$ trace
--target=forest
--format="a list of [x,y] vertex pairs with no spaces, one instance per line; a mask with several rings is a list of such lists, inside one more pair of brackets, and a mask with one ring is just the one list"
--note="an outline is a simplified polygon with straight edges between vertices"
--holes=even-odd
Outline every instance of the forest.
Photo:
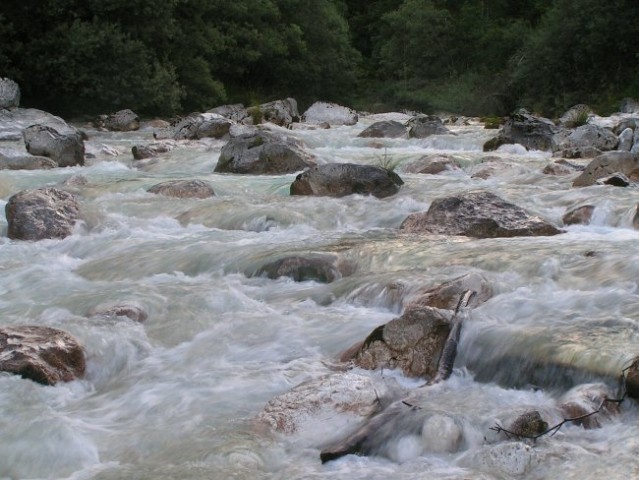
[[577,103],[586,103],[603,115],[616,110],[622,97],[639,97],[639,1],[631,0],[375,0],[4,0],[0,9],[0,76],[16,79],[22,90],[22,105],[44,109],[65,116],[82,116],[130,108],[143,115],[171,115],[206,110],[225,103],[244,103],[247,107],[289,95],[297,99],[301,109],[317,100],[337,102],[363,110],[415,109],[428,113],[445,111],[468,115],[504,115],[521,106],[550,117]]

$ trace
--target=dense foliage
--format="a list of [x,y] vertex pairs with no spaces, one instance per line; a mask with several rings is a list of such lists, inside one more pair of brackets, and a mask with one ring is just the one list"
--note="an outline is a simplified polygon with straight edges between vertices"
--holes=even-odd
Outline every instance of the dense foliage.
[[404,108],[451,111],[469,114],[502,114],[522,105],[552,115],[580,101],[604,110],[613,110],[623,96],[639,96],[639,48],[635,40],[639,22],[639,2],[633,0],[402,0],[142,0],[6,0],[0,12],[0,75],[14,78],[22,87],[23,103],[67,115],[108,112],[127,107],[145,114],[168,114],[207,109],[223,103],[240,102],[248,105],[293,95],[303,106],[317,99],[336,101],[367,109]]

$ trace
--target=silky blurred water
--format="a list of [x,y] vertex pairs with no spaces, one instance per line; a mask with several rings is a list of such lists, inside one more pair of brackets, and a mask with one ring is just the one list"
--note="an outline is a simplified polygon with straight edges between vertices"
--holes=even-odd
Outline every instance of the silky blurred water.
[[[614,387],[614,379],[639,351],[639,234],[631,225],[639,197],[637,190],[603,186],[572,189],[573,176],[542,175],[541,170],[555,159],[543,152],[528,152],[514,145],[486,155],[481,145],[496,133],[477,124],[451,128],[455,133],[421,140],[363,139],[355,136],[380,116],[370,116],[354,126],[317,130],[276,130],[299,139],[320,163],[347,162],[376,165],[391,159],[405,184],[397,195],[382,200],[358,195],[342,198],[289,197],[288,189],[296,174],[273,176],[228,175],[212,173],[224,141],[206,140],[179,145],[174,151],[149,161],[133,162],[130,146],[153,141],[151,132],[107,133],[88,130],[87,148],[96,155],[86,166],[52,170],[0,172],[0,207],[20,189],[58,184],[79,173],[89,182],[75,188],[85,220],[71,237],[29,243],[6,239],[6,219],[0,220],[0,314],[4,325],[36,324],[65,329],[85,345],[89,368],[85,379],[48,388],[10,375],[0,375],[0,478],[139,479],[487,479],[510,478],[476,460],[502,411],[528,406],[549,411],[562,393],[580,382],[603,381]],[[254,419],[272,397],[331,371],[330,364],[339,353],[400,313],[401,303],[389,293],[388,285],[400,286],[406,293],[471,272],[484,274],[496,295],[473,311],[464,328],[454,375],[423,398],[422,409],[453,417],[466,430],[467,445],[457,454],[435,454],[421,451],[409,437],[388,446],[388,456],[348,457],[322,466],[318,457],[323,440],[306,431],[295,439],[255,428]],[[551,237],[477,239],[399,234],[398,227],[408,214],[425,211],[436,197],[480,189],[490,191],[560,226],[565,209],[587,204],[597,207],[591,225],[565,227],[565,233]],[[592,431],[572,425],[534,444],[536,464],[522,476],[528,479],[630,478],[639,475],[639,426],[636,407],[627,400],[619,417]],[[355,266],[354,274],[329,284],[253,276],[262,264],[286,255],[331,252]],[[217,194],[208,200],[177,199],[146,193],[148,188],[163,181],[182,178],[209,180]],[[149,313],[145,324],[86,316],[98,304],[137,302]],[[463,168],[436,175],[408,174],[404,168],[424,155],[438,153],[453,157]],[[488,179],[470,177],[485,162],[497,166]],[[1,146],[22,149],[18,141],[7,141]]]

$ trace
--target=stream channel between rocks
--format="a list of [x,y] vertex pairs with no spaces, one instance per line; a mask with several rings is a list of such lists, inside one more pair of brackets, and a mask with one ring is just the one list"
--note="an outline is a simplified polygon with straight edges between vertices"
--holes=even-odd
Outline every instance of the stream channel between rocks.
[[[357,125],[310,130],[281,131],[300,140],[319,163],[347,163],[376,165],[391,161],[405,183],[397,194],[383,199],[358,194],[341,198],[289,196],[289,187],[297,175],[254,176],[212,173],[225,141],[208,139],[184,144],[154,159],[135,162],[130,147],[154,141],[150,131],[124,133],[88,131],[87,149],[97,153],[84,167],[0,172],[1,207],[20,189],[57,185],[78,173],[89,181],[75,188],[85,219],[67,239],[32,242],[8,240],[6,219],[0,219],[0,312],[3,325],[36,324],[67,330],[82,342],[87,354],[87,375],[81,380],[47,387],[13,376],[0,374],[0,478],[139,479],[487,479],[622,479],[639,477],[639,411],[631,399],[621,404],[621,414],[591,431],[571,424],[533,443],[504,439],[494,451],[490,429],[507,411],[533,409],[549,412],[564,393],[583,382],[604,382],[615,388],[615,378],[639,352],[639,232],[631,226],[639,198],[636,189],[601,185],[573,189],[573,175],[544,175],[541,170],[554,160],[549,153],[530,151],[511,144],[489,154],[482,152],[482,144],[496,133],[477,124],[449,128],[455,133],[418,140],[357,138],[357,134],[374,121],[394,115],[362,117]],[[418,400],[422,414],[451,419],[464,436],[454,452],[431,449],[415,435],[396,434],[384,445],[384,455],[348,456],[322,465],[319,455],[329,436],[344,426],[333,418],[317,418],[291,435],[271,432],[256,423],[256,418],[271,399],[302,383],[330,374],[340,353],[401,313],[403,294],[439,284],[470,272],[486,277],[495,295],[470,312],[462,331],[455,369],[449,381],[422,390]],[[400,233],[399,226],[409,214],[426,211],[435,198],[478,190],[489,191],[566,230],[556,236],[485,239]],[[355,267],[353,273],[328,284],[253,275],[263,264],[286,256],[331,253]],[[154,184],[179,178],[210,181],[217,195],[207,199],[178,199],[146,192]],[[149,316],[144,325],[123,319],[89,319],[85,313],[98,304],[129,301],[143,305]],[[435,175],[407,173],[408,166],[424,155],[438,153],[453,159],[462,167]],[[582,205],[596,206],[590,225],[562,226],[565,210]],[[410,391],[424,382],[405,378],[398,372],[357,370],[359,374],[387,378]],[[504,468],[497,455],[520,457],[525,464]],[[6,147],[23,148],[20,141],[7,141]],[[472,175],[490,165],[490,175]]]

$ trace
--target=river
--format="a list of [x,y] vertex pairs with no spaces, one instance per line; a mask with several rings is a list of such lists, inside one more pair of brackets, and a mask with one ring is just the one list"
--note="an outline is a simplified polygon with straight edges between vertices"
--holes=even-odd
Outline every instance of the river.
[[[546,410],[566,391],[582,381],[605,381],[614,387],[614,379],[638,352],[639,316],[639,232],[631,227],[639,196],[636,189],[607,186],[572,188],[573,175],[555,176],[540,173],[554,159],[548,154],[511,146],[487,155],[481,145],[496,133],[477,124],[450,127],[455,133],[418,140],[356,138],[358,132],[385,115],[362,117],[357,125],[285,132],[301,140],[319,163],[344,162],[375,164],[391,160],[405,183],[398,194],[384,199],[357,195],[341,198],[288,196],[295,175],[259,176],[212,173],[224,141],[206,140],[184,145],[151,161],[133,162],[130,147],[152,141],[151,132],[113,133],[88,130],[88,148],[96,154],[85,166],[48,170],[0,172],[0,207],[20,189],[58,184],[79,173],[89,182],[75,188],[86,220],[67,239],[26,242],[8,240],[6,219],[0,219],[0,313],[3,324],[43,324],[71,332],[86,347],[87,378],[49,388],[11,375],[0,375],[0,478],[135,479],[488,479],[509,478],[473,456],[481,454],[490,427],[505,409],[528,406]],[[399,285],[408,290],[437,284],[470,272],[483,273],[496,294],[471,312],[463,331],[452,379],[433,388],[424,407],[462,419],[469,439],[458,453],[426,453],[405,442],[395,445],[393,456],[350,456],[322,465],[319,459],[321,440],[312,430],[292,437],[256,430],[254,420],[269,400],[299,384],[330,373],[333,359],[376,327],[398,316],[401,307],[386,286]],[[597,207],[591,224],[569,226],[558,236],[489,239],[401,234],[397,227],[411,213],[425,211],[436,197],[479,189],[492,192],[560,226],[567,208],[587,204]],[[627,399],[617,417],[590,431],[571,424],[531,445],[535,452],[534,462],[521,479],[624,479],[639,475],[639,427],[637,406]],[[253,276],[261,265],[284,255],[331,251],[357,267],[353,275],[328,284]],[[145,192],[161,181],[186,178],[210,181],[217,195],[205,200],[171,198]],[[146,323],[89,318],[85,314],[98,304],[130,301],[142,305],[149,314]],[[463,168],[436,175],[406,174],[403,167],[431,152],[453,156]],[[472,177],[489,155],[496,168],[488,178]],[[409,389],[418,384],[389,371]],[[19,142],[3,142],[3,146],[22,148]],[[530,368],[530,360],[549,367]],[[120,155],[104,153],[107,145]]]

